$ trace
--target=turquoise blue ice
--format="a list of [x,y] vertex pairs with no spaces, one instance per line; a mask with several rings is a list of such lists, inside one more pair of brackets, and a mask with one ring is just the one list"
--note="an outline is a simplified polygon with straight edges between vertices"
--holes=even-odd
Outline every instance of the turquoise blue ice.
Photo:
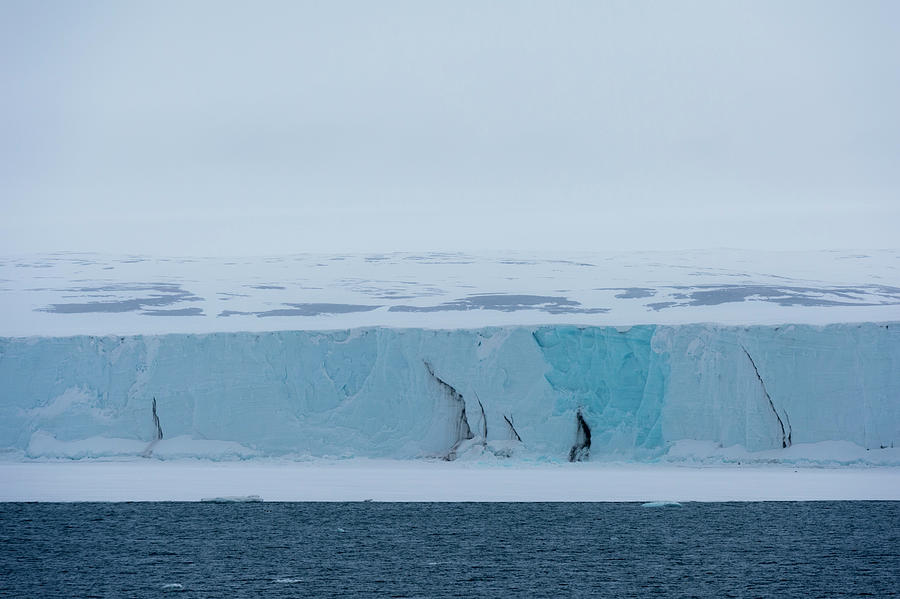
[[156,436],[150,406],[155,396],[165,440],[181,439],[187,448],[214,447],[231,456],[415,457],[446,454],[456,441],[458,408],[425,368],[425,361],[463,396],[472,432],[482,431],[477,395],[485,408],[489,441],[503,442],[512,437],[503,417],[510,417],[530,454],[564,460],[576,434],[576,410],[581,410],[592,431],[591,458],[656,459],[679,440],[705,441],[726,447],[738,445],[752,451],[781,448],[786,435],[795,444],[843,440],[871,450],[900,443],[900,324],[848,324],[827,326],[731,327],[708,325],[608,327],[545,326],[446,331],[379,328],[329,332],[225,333],[186,335],[0,339],[0,449],[38,457],[53,456],[55,449],[81,447],[79,455],[138,452]]

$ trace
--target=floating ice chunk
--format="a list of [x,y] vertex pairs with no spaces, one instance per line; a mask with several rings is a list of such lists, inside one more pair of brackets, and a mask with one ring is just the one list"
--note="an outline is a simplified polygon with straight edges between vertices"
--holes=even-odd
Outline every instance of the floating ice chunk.
[[202,498],[200,502],[217,503],[237,503],[260,502],[264,501],[260,495],[245,495],[243,496],[227,496],[207,498]]
[[292,584],[302,582],[302,580],[298,578],[278,578],[274,580],[275,583],[286,584]]
[[184,591],[185,589],[183,585],[179,583],[168,583],[163,585],[162,585],[161,589],[164,591],[175,592]]
[[641,507],[650,508],[678,507],[682,507],[681,503],[673,501],[654,501],[650,502],[643,503]]

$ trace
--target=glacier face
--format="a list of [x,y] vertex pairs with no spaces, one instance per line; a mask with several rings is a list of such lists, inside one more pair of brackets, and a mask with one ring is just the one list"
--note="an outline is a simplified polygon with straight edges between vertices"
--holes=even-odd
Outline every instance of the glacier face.
[[507,446],[513,437],[508,418],[530,453],[565,460],[575,440],[579,410],[591,429],[590,457],[647,460],[662,456],[676,441],[693,440],[757,450],[780,449],[785,442],[847,441],[872,449],[900,442],[900,323],[736,327],[704,325],[609,327],[547,326],[444,330],[375,328],[325,332],[313,331],[109,337],[0,338],[0,449],[33,457],[137,454],[157,437],[151,409],[154,397],[165,440],[158,445],[163,456],[167,442],[182,448],[174,455],[204,455],[212,457],[297,456],[415,457],[447,454],[460,438],[460,405],[438,378],[462,395],[470,431],[478,437],[483,429],[482,404],[490,443]]

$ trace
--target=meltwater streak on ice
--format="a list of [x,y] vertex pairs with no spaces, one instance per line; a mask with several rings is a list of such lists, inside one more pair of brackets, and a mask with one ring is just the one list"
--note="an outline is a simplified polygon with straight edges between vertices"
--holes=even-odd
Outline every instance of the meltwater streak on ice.
[[609,327],[544,326],[445,331],[385,328],[324,332],[221,333],[198,335],[0,339],[0,447],[33,457],[139,455],[158,434],[151,415],[153,397],[166,439],[153,448],[159,458],[199,455],[216,458],[290,455],[395,457],[446,456],[460,439],[460,408],[437,378],[463,396],[472,430],[481,432],[481,398],[490,442],[516,443],[505,421],[509,418],[528,453],[565,460],[575,442],[579,411],[591,430],[590,459],[616,456],[628,459],[655,459],[675,441],[691,439],[756,450],[781,448],[788,436],[795,445],[837,439],[873,449],[900,443],[900,323],[815,326],[730,327],[709,325]]

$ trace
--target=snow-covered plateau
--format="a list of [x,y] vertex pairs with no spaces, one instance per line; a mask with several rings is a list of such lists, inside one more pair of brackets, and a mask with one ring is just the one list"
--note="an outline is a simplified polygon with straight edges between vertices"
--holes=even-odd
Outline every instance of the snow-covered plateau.
[[[845,498],[834,490],[850,483],[835,474],[829,492],[800,492],[810,467],[859,467],[863,498],[900,498],[900,253],[894,251],[777,253],[725,251],[592,255],[546,258],[450,254],[355,256],[303,256],[232,260],[54,255],[0,259],[0,449],[4,498],[89,498],[77,485],[111,476],[134,493],[110,491],[109,498],[154,499],[137,479],[203,480],[199,465],[186,468],[184,458],[220,463],[208,476],[246,481],[249,487],[209,484],[187,498],[251,495],[300,499],[411,498],[690,500],[708,498]],[[439,490],[442,480],[472,480],[491,472],[481,494],[425,492],[411,480]],[[258,483],[263,473],[295,477],[307,491]],[[370,485],[328,482],[359,470],[384,482]],[[410,492],[380,493],[385,481],[409,486]],[[760,482],[765,476],[791,478],[787,486]],[[664,487],[641,486],[648,475]],[[559,492],[513,491],[530,486]],[[615,494],[607,485],[622,478]]]

